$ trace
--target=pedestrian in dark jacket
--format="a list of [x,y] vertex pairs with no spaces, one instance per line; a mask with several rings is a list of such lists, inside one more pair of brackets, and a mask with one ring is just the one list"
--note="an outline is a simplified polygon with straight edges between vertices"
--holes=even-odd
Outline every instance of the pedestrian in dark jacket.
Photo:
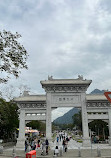
[[49,144],[48,139],[46,139],[46,153],[48,156],[48,152]]

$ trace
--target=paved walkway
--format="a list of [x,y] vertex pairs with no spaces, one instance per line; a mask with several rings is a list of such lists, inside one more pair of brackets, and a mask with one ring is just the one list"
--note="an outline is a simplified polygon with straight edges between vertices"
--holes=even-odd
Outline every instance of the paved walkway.
[[[83,148],[82,143],[76,142],[75,140],[71,139],[68,143],[68,151],[63,153],[63,156],[69,158],[69,157],[72,158],[81,156],[82,157],[96,157],[98,156],[103,157],[107,157],[109,156],[111,158],[111,146],[108,145],[110,144],[91,144],[91,146],[89,147],[84,147]],[[57,143],[55,140],[54,143],[50,146],[53,146],[50,148],[54,151],[56,145],[58,145],[59,149],[62,148],[63,150],[62,144],[62,140]]]
[[[100,157],[109,158],[109,157],[111,158],[111,146],[108,145],[110,144],[92,144],[91,147],[82,147],[82,143],[79,143],[72,139],[68,142],[68,151],[63,153],[63,154],[62,158],[72,158],[81,157],[79,156],[86,158],[86,157],[88,158],[92,157],[90,158],[95,158],[95,157],[97,158],[98,153],[97,152],[99,149],[100,153]],[[62,139],[61,142],[60,140],[58,144],[56,141],[55,141],[51,143],[51,147],[49,151],[49,156],[48,154],[47,158],[53,158],[53,155],[56,144],[57,145],[59,146],[59,150],[61,147],[63,150],[62,145]],[[9,147],[11,148],[4,149],[4,151],[3,155],[0,155],[0,158],[7,158],[12,157],[12,155],[13,147]],[[21,151],[16,151],[16,155],[19,157],[21,157],[25,158],[25,154],[24,149]],[[37,150],[37,158],[42,158],[41,154],[41,150]],[[45,155],[44,157],[46,157]]]
[[[82,147],[82,143],[79,143],[72,139],[68,142],[68,149],[78,149],[78,147]],[[52,143],[52,144],[51,147],[52,145],[51,149],[54,150],[56,145],[60,148],[62,147],[63,149],[62,144],[62,138],[60,142],[59,140],[58,144],[55,139],[54,143]]]
[[[111,145],[110,147],[109,144],[99,144],[95,143],[94,145],[94,143],[90,145],[92,146],[88,147],[84,147],[83,148],[82,143],[80,143],[72,139],[68,142],[68,149],[79,149],[77,148],[84,149],[98,149],[96,148],[105,149],[111,149]],[[55,146],[58,145],[60,149],[61,146],[62,148],[62,139],[61,142],[60,140],[58,144],[55,139],[54,143],[51,143],[51,147],[52,145],[51,149],[54,150]]]

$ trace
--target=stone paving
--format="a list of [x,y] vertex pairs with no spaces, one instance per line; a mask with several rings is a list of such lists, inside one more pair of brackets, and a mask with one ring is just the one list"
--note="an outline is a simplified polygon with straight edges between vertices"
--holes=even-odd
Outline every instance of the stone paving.
[[[68,144],[68,151],[63,153],[63,154],[62,158],[67,158],[65,157],[70,158],[82,157],[86,158],[84,157],[91,158],[89,157],[93,158],[97,157],[98,153],[97,155],[97,150],[100,150],[101,155],[98,156],[100,157],[107,158],[111,158],[111,146],[108,145],[110,144],[92,144],[91,147],[82,147],[82,143],[79,143],[72,139],[71,139]],[[57,144],[59,147],[59,149],[62,148],[62,141],[58,143],[56,141],[53,143],[51,143],[51,147],[52,146],[50,150],[49,149],[49,154],[48,156],[43,156],[45,157],[49,158],[53,158],[53,155],[55,147]],[[11,148],[4,149],[4,152],[1,156],[0,154],[0,158],[8,158],[12,157],[12,155],[13,147],[9,147]],[[26,154],[23,149],[22,151],[16,151],[16,155],[19,157],[21,157],[25,158],[25,154]],[[41,150],[37,150],[37,158],[42,158],[41,154]]]
[[[68,142],[68,151],[65,153],[63,153],[63,156],[68,158],[69,157],[80,157],[78,156],[85,157],[97,157],[97,156],[99,153],[100,151],[101,157],[104,156],[102,157],[106,156],[110,156],[111,158],[111,146],[108,145],[110,144],[91,144],[91,147],[84,147],[83,148],[82,143],[79,143],[72,139]],[[58,143],[55,141],[52,145],[52,150],[54,150],[55,146],[58,145],[60,150],[61,147],[62,149],[62,141]]]
[[[68,142],[68,149],[79,149],[77,148],[84,149],[98,149],[96,148],[105,149],[111,149],[111,145],[110,147],[109,144],[96,144],[98,143],[93,144],[95,143],[91,144],[91,147],[84,147],[83,148],[82,143],[80,143],[72,139]],[[60,149],[61,146],[62,148],[62,141],[58,141],[60,142],[58,144],[55,140],[54,143],[50,144],[52,145],[52,150],[54,150],[55,146],[58,145]]]

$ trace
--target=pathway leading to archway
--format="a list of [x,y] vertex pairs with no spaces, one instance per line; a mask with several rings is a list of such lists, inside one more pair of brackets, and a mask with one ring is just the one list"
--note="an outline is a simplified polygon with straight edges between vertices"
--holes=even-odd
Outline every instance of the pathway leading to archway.
[[[77,149],[78,147],[82,147],[82,143],[79,143],[72,139],[68,142],[68,149]],[[56,139],[52,145],[51,149],[54,150],[57,145],[60,149],[62,147],[63,148],[62,144],[62,140],[57,143]]]
[[[68,143],[68,149],[80,149],[78,148],[83,149],[98,149],[96,148],[105,149],[111,149],[111,147],[108,143],[104,144],[100,144],[96,143],[97,144],[92,143],[90,147],[84,147],[83,148],[82,143],[80,143],[75,140],[73,140],[72,137]],[[54,142],[54,143],[51,144],[51,149],[54,150],[56,146],[58,146],[60,150],[61,146],[63,150],[62,142],[63,142],[62,138],[61,141],[59,140],[58,144],[56,138]],[[65,137],[67,135],[66,133]]]
[[[80,143],[76,141],[71,138],[68,142],[67,148],[70,149],[79,149],[77,148],[82,147],[82,143]],[[54,142],[54,143],[51,144],[51,149],[54,150],[56,146],[58,146],[60,150],[61,147],[63,150],[63,145],[62,144],[63,140],[62,137],[60,142],[60,138],[58,143],[57,140],[57,135],[56,138]],[[67,133],[65,131],[65,135],[63,136],[67,137],[68,136],[69,137]],[[58,135],[59,135],[59,134],[58,133]]]
[[[64,158],[66,157],[68,158],[77,157],[81,155],[81,157],[97,157],[98,153],[99,150],[101,155],[102,156],[109,156],[111,153],[111,146],[108,145],[110,144],[91,144],[91,146],[89,147],[84,147],[83,148],[82,143],[80,143],[72,139],[70,139],[70,141],[68,143],[68,148],[67,152],[63,152],[63,156]],[[63,151],[62,140],[57,143],[57,140],[55,140],[54,143],[51,144],[51,149],[53,153],[56,146],[58,146],[60,151],[61,147]]]

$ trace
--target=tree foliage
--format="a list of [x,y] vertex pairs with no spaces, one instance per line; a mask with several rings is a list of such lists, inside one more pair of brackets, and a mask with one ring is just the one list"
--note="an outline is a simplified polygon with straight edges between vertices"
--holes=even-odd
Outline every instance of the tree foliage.
[[54,123],[53,121],[52,126],[53,130],[67,130],[68,128],[72,130],[73,128],[73,124],[62,124]]
[[16,129],[17,128],[19,123],[18,118],[18,108],[16,104],[11,102],[10,100],[10,102],[6,102],[6,101],[0,98],[0,138],[4,140],[8,139],[13,137],[13,134]]
[[104,135],[104,133],[106,137],[107,136],[109,135],[108,125],[107,127],[108,124],[105,122],[101,120],[95,120],[89,123],[89,127],[91,130],[92,131],[96,132],[96,135]]
[[82,130],[82,122],[81,111],[79,111],[79,112],[73,115],[72,117],[73,121],[73,125],[77,127],[78,127],[78,129]]
[[26,62],[28,55],[27,51],[25,49],[18,41],[18,39],[22,36],[16,32],[15,34],[14,34],[9,31],[5,31],[4,29],[2,33],[0,30],[0,60],[1,58],[0,65],[0,72],[5,72],[7,73],[7,77],[0,78],[0,83],[5,82],[7,82],[9,77],[9,74],[11,74],[15,76],[15,77],[19,77],[20,69],[26,68],[27,70],[27,66]]
[[[90,129],[92,129],[90,130],[96,132],[96,135],[100,135],[104,136],[102,135],[108,136],[109,134],[107,123],[101,120],[95,120],[93,121],[88,124]],[[72,117],[73,119],[73,124],[77,126],[78,128],[78,129],[82,130],[82,122],[81,111],[78,111],[80,112],[76,114]]]
[[46,124],[42,122],[37,120],[34,120],[26,124],[27,127],[32,127],[32,129],[36,129],[40,131],[44,132],[46,128]]

